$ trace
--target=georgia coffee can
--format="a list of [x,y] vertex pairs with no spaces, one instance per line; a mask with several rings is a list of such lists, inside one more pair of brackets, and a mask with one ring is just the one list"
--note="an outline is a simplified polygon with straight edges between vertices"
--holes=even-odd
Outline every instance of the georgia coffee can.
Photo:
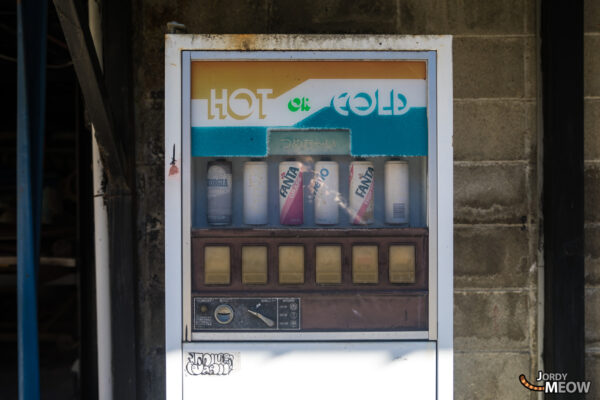
[[207,215],[208,223],[212,225],[226,225],[231,223],[232,215],[232,166],[230,162],[224,161],[214,161],[208,163],[207,178]]
[[284,161],[279,164],[279,192],[280,214],[280,223],[283,225],[301,225],[303,222],[303,190],[302,167],[302,163],[298,161]]
[[321,225],[333,225],[338,224],[339,220],[338,191],[339,193],[339,174],[338,163],[333,161],[320,161],[315,163],[314,174],[314,186],[313,191],[315,215],[315,223]]
[[267,224],[268,220],[268,199],[267,194],[268,182],[267,163],[263,161],[249,161],[244,163],[243,176],[243,218],[245,224],[254,225],[260,225]]
[[409,171],[408,162],[404,161],[389,161],[385,163],[385,222],[391,224],[408,224],[409,220]]
[[350,163],[349,180],[349,207],[353,224],[369,224],[373,223],[374,215],[374,168],[372,163],[368,161],[354,161]]

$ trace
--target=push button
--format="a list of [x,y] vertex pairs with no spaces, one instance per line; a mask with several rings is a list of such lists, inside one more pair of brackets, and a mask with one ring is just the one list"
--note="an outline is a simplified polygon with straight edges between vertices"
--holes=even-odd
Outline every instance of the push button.
[[285,245],[279,247],[279,284],[300,284],[304,283],[304,247],[297,245]]
[[391,283],[415,283],[415,247],[411,245],[391,245],[389,251],[389,279]]
[[342,280],[341,268],[342,266],[341,246],[337,245],[318,245],[316,248],[316,282],[319,284],[340,284]]
[[230,284],[230,250],[229,246],[206,246],[204,256],[204,272],[205,284]]
[[369,284],[378,283],[378,247],[375,245],[357,245],[352,247],[352,277],[353,283],[364,284]]
[[267,284],[267,246],[242,246],[242,282],[245,284]]

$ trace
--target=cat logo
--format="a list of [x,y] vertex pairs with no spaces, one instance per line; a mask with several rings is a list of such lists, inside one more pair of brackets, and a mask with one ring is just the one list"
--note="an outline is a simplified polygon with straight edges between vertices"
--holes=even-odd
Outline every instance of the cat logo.
[[577,393],[588,393],[591,385],[591,381],[567,381],[567,373],[546,373],[542,371],[538,371],[537,382],[543,382],[543,385],[534,385],[528,381],[524,374],[519,375],[519,382],[526,388],[532,391],[548,393],[566,393],[570,394]]

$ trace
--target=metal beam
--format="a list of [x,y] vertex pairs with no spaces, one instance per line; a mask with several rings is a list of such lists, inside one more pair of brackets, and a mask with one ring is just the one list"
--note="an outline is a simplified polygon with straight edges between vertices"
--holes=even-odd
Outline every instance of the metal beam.
[[112,193],[106,199],[109,222],[109,256],[110,274],[112,349],[112,371],[113,399],[136,399],[137,381],[136,356],[137,346],[135,302],[137,292],[135,276],[135,264],[134,251],[135,247],[134,234],[132,227],[132,217],[133,201],[131,196],[126,194]]
[[[585,380],[584,325],[584,259],[583,254],[584,232],[583,142],[584,138],[583,113],[583,0],[569,2],[549,0],[541,2],[541,49],[543,120],[544,131],[543,142],[543,220],[545,277],[544,346],[543,354],[545,371],[568,373],[568,381],[581,381]],[[546,394],[547,398],[572,398],[566,394]]]
[[37,311],[37,280],[39,265],[41,218],[43,150],[44,137],[46,70],[47,2],[42,0],[25,0],[17,2],[18,41],[17,106],[17,192],[18,203],[17,210],[17,261],[18,337],[19,400],[38,400],[40,396],[39,371],[39,355]]
[[122,146],[115,133],[112,114],[109,101],[106,92],[105,83],[88,27],[83,21],[80,3],[74,0],[53,0],[60,21],[78,79],[90,119],[95,128],[97,140],[105,170],[111,183],[119,186],[123,189],[128,191],[130,187],[127,183],[125,167],[125,157]]
[[134,166],[131,113],[131,70],[128,62],[130,55],[130,2],[103,2],[103,27],[106,37],[103,41],[106,45],[102,55],[107,67],[102,71],[91,36],[78,1],[72,0],[53,0],[59,17],[91,121],[94,127],[104,169],[108,177],[105,199],[108,213],[111,316],[113,399],[136,399],[136,320],[135,307],[136,291],[135,268],[135,237],[133,203],[131,191]]
[[[135,263],[136,253],[134,199],[132,195],[115,187],[109,183],[105,197],[108,213],[111,310],[113,381],[113,399],[135,399],[137,395],[137,379],[136,360],[138,349],[139,337],[136,333],[136,312],[137,284]],[[132,98],[131,39],[131,1],[103,1],[102,6],[102,37],[104,66],[103,70],[106,86],[106,92],[110,103],[115,131],[121,141],[125,155],[123,159],[125,171],[133,171],[135,155],[133,148]],[[130,174],[126,176],[132,188],[135,184]]]

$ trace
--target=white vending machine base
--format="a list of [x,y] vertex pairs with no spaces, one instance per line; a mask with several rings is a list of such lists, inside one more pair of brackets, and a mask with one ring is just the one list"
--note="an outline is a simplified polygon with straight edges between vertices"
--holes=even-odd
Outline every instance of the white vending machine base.
[[431,400],[436,399],[436,342],[426,342],[391,341],[387,342],[260,342],[252,343],[212,342],[183,344],[183,382],[184,400],[207,398],[261,400],[301,399],[306,400],[329,399],[359,400],[393,398]]

